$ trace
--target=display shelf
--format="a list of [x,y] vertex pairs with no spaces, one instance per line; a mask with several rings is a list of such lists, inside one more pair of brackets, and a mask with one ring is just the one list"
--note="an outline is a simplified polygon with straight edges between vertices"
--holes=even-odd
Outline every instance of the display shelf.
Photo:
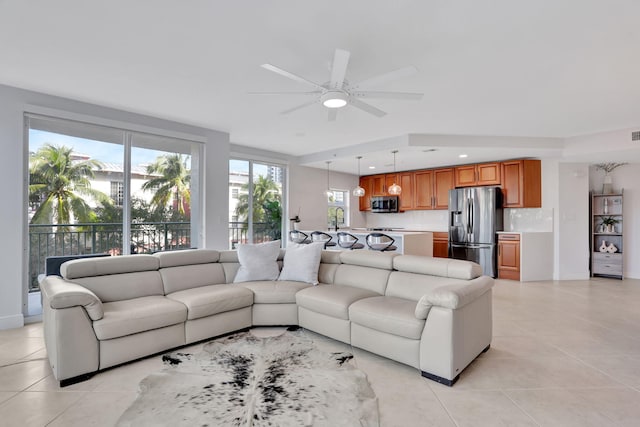
[[[612,194],[591,194],[591,235],[590,242],[591,264],[591,276],[598,276],[613,277],[622,279],[623,275],[624,232],[623,201],[623,192]],[[601,251],[603,244],[608,250]]]

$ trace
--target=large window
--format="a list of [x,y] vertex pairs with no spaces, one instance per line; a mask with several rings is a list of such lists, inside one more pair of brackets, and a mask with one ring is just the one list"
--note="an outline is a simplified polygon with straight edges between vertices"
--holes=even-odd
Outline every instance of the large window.
[[349,199],[349,190],[343,190],[331,189],[327,196],[328,205],[327,214],[327,226],[331,229],[336,229],[336,227],[347,227],[348,225],[349,211],[348,213],[349,207],[348,203]]
[[284,166],[244,160],[231,159],[229,163],[229,247],[233,248],[239,243],[257,243],[281,239],[283,227],[283,210],[285,175],[286,170]]
[[134,253],[147,253],[198,246],[192,236],[198,235],[191,221],[191,207],[198,195],[191,172],[191,162],[200,156],[201,144],[192,141],[41,116],[27,115],[29,154],[28,218],[29,222],[29,291],[38,290],[38,275],[44,273],[45,260],[48,256],[77,255],[100,253],[115,255]]

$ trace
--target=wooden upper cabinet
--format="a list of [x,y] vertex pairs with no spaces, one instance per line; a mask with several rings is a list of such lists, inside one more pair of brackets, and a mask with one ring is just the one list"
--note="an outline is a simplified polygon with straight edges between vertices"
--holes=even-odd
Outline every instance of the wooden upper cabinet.
[[371,196],[386,196],[386,178],[384,174],[378,175],[371,175],[372,183],[372,191]]
[[397,173],[398,179],[397,184],[401,186],[402,192],[399,198],[400,203],[399,210],[410,210],[415,209],[415,202],[414,179],[414,173],[410,172],[404,173]]
[[434,200],[433,209],[442,210],[448,209],[448,198],[449,190],[454,189],[454,172],[453,168],[447,168],[445,169],[438,169],[433,171],[433,179],[434,185],[433,196]]
[[455,186],[458,187],[474,186],[491,185],[501,185],[501,164],[497,162],[488,163],[459,166],[454,168],[455,174]]
[[429,170],[420,171],[414,172],[414,208],[423,210],[426,209],[433,209],[433,171]]
[[502,162],[502,181],[503,207],[508,208],[541,208],[541,164],[540,160],[526,160],[515,160]]
[[395,183],[398,184],[398,181],[397,174],[393,173],[394,174],[386,174],[385,176],[385,180],[384,195],[386,196],[390,195],[388,192],[389,188]]
[[364,176],[360,178],[360,186],[365,189],[365,195],[359,198],[359,211],[371,211],[371,198],[373,186],[372,187],[373,181],[371,176]]
[[472,186],[476,185],[476,165],[466,165],[464,166],[459,166],[454,168],[455,174],[455,186],[457,187]]

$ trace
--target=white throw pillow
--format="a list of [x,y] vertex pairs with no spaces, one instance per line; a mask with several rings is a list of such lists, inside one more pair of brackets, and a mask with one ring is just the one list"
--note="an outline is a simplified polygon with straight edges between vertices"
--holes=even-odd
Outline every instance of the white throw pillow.
[[279,254],[281,241],[278,240],[270,242],[258,244],[242,244],[237,246],[237,252],[240,265],[239,269],[233,283],[266,280],[276,280],[280,273],[277,261]]
[[284,280],[297,281],[309,283],[314,285],[318,285],[318,274],[321,257],[324,246],[324,242],[316,242],[314,243],[306,244],[288,243],[285,254],[283,267],[278,280]]

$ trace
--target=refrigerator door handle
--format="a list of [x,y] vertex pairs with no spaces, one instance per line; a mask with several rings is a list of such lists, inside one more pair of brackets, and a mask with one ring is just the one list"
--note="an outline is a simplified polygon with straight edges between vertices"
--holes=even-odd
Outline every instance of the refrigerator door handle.
[[454,247],[462,248],[479,249],[487,249],[492,247],[489,245],[485,245],[461,244],[456,244],[452,243],[451,246]]

